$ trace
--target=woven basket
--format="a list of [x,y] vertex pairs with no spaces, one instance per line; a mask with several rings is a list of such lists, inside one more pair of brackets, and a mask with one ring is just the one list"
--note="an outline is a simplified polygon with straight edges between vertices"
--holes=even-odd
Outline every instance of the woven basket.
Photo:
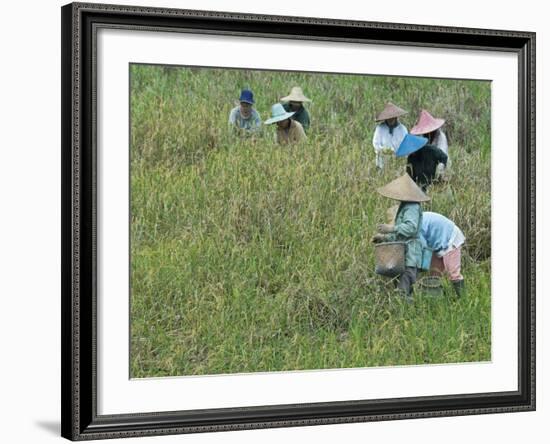
[[426,276],[419,280],[418,284],[423,294],[428,296],[439,297],[443,295],[443,288],[440,276]]
[[394,277],[402,274],[405,270],[405,250],[406,246],[405,242],[386,242],[386,243],[375,244],[375,271],[377,274],[389,277]]

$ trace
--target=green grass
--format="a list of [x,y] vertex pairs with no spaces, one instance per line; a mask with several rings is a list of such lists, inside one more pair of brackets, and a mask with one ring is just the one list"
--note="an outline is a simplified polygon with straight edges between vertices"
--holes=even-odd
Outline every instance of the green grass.
[[[490,86],[488,82],[185,68],[131,65],[131,377],[140,377],[483,361],[490,358]],[[392,296],[392,283],[374,273],[373,247],[369,240],[392,202],[376,194],[376,188],[403,173],[404,159],[394,159],[382,175],[376,172],[371,141],[374,128],[373,117],[388,99],[411,112],[401,120],[410,128],[421,106],[446,119],[452,162],[450,182],[431,188],[432,201],[423,208],[445,214],[460,226],[468,239],[463,254],[463,269],[469,293],[464,299],[418,297],[411,306]],[[313,101],[308,107],[313,122],[305,144],[283,148],[274,143],[274,127],[266,127],[258,139],[239,139],[228,130],[227,117],[242,87],[252,87],[262,119],[268,118],[270,106],[297,84]]]

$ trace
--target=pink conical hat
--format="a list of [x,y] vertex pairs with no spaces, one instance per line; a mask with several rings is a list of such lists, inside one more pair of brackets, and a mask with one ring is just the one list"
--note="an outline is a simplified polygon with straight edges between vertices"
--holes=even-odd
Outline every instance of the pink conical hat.
[[429,133],[438,129],[445,123],[445,119],[435,118],[429,113],[426,110],[422,109],[419,116],[418,120],[414,127],[410,130],[410,134],[415,135],[421,135]]
[[390,119],[399,117],[407,113],[408,112],[390,102],[388,102],[385,107],[383,111],[376,117],[375,121],[382,121]]

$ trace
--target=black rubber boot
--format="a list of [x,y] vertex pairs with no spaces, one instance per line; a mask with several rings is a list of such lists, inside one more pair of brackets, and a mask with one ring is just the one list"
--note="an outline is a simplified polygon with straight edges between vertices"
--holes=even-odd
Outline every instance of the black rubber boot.
[[457,297],[464,297],[466,293],[466,290],[464,281],[463,279],[461,280],[453,281],[452,284]]
[[406,267],[404,272],[400,276],[399,280],[396,287],[400,290],[400,294],[404,297],[407,303],[413,303],[413,285],[416,281],[417,275],[417,269],[414,267]]

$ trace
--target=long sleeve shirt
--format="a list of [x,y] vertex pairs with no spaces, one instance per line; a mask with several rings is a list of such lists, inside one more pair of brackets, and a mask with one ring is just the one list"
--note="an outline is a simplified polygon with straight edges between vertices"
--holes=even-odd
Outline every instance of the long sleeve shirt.
[[422,221],[422,212],[421,205],[416,202],[402,202],[397,212],[394,224],[394,231],[386,236],[388,241],[402,241],[407,242],[405,261],[406,267],[412,267],[421,268],[422,256],[422,244],[420,236]]
[[386,123],[381,123],[376,126],[372,142],[376,155],[376,165],[379,169],[384,167],[384,155],[382,151],[385,148],[391,148],[395,153],[408,131],[404,125],[400,123],[390,131],[390,129]]
[[450,166],[451,160],[448,151],[448,143],[447,138],[444,132],[439,128],[436,132],[432,142],[432,144],[436,146],[444,152],[448,157],[447,163],[448,164],[444,165],[440,163],[436,168],[436,177],[444,174],[445,169]]
[[296,143],[307,138],[302,126],[299,122],[290,119],[290,126],[286,129],[282,129],[277,126],[276,135],[276,139],[279,144],[283,144]]
[[444,152],[435,146],[428,144],[419,150],[409,155],[407,159],[407,172],[416,183],[423,188],[431,184],[435,177],[437,165],[440,164],[446,165],[448,157]]
[[262,121],[258,112],[254,109],[251,110],[251,114],[248,118],[244,118],[240,111],[240,107],[238,106],[231,110],[228,121],[230,125],[243,130],[248,131],[258,131],[261,129]]
[[432,142],[432,145],[434,145],[440,149],[448,156],[449,156],[448,151],[448,143],[447,138],[444,132],[440,129],[438,129]]
[[[291,116],[291,119],[299,122],[302,126],[305,132],[309,129],[310,125],[310,117],[308,112],[305,107],[302,106],[302,107]],[[282,104],[286,112],[292,111],[289,104]]]
[[444,216],[440,214],[432,212],[424,212],[422,222],[421,235],[428,247],[432,249],[439,256],[443,256],[454,248],[460,247],[465,241],[464,235],[455,223]]

